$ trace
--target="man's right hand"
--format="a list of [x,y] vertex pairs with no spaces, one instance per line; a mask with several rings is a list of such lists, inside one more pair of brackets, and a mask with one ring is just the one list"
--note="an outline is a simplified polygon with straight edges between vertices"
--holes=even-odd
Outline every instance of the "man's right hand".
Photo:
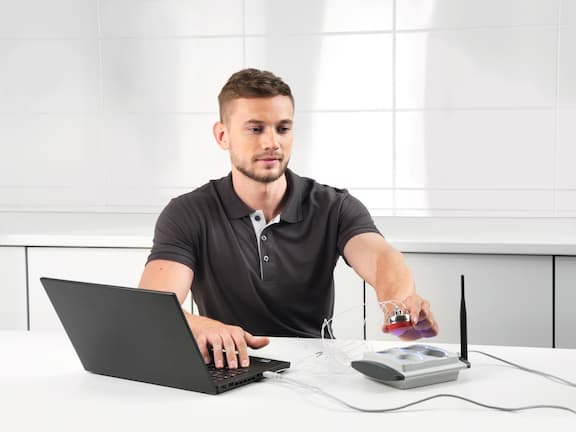
[[206,317],[195,315],[185,312],[186,317],[204,360],[207,364],[211,362],[210,350],[212,350],[212,356],[216,367],[220,368],[224,367],[224,358],[229,368],[245,367],[249,366],[248,347],[256,349],[264,347],[269,344],[269,339],[265,337],[254,336],[240,327],[226,324]]
[[[210,349],[213,349],[213,357],[216,367],[220,368],[224,367],[224,357],[226,357],[226,362],[230,368],[244,367],[249,365],[248,347],[257,349],[266,346],[269,342],[268,338],[254,336],[237,326],[226,325],[218,321],[184,311],[186,318],[206,363],[211,361]],[[149,261],[146,265],[138,287],[147,289],[174,292],[178,296],[179,303],[183,303],[192,285],[194,274],[190,267],[174,261],[160,259]]]

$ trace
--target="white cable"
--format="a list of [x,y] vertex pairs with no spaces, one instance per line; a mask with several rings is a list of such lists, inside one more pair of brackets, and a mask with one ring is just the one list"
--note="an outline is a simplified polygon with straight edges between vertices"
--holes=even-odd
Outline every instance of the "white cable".
[[[367,341],[340,340],[336,338],[332,330],[332,324],[337,317],[356,309],[365,306],[365,302],[348,308],[329,318],[324,318],[321,329],[320,338],[323,348],[320,355],[331,362],[327,365],[335,372],[340,373],[346,372],[350,370],[350,362],[355,354],[359,351],[368,351],[370,347]],[[362,325],[365,325],[365,318]]]
[[[536,405],[517,407],[503,407],[491,405],[472,400],[465,397],[453,394],[438,394],[403,405],[396,407],[381,409],[367,409],[355,406],[324,391],[322,389],[291,378],[286,377],[274,372],[264,372],[264,376],[270,378],[296,385],[320,394],[346,406],[352,409],[363,412],[382,413],[397,411],[437,398],[451,398],[458,399],[486,408],[509,412],[520,411],[534,409],[555,409],[567,411],[576,415],[576,410],[568,407],[557,405]],[[476,353],[481,354],[517,368],[524,371],[542,376],[560,384],[576,387],[576,383],[567,380],[548,373],[528,368],[493,355],[481,351],[471,350],[470,353]],[[325,342],[325,334],[326,330],[330,339],[335,339],[332,331],[331,324],[336,317],[359,306],[354,306],[336,315],[329,319],[324,319],[321,330],[321,338],[325,348],[337,361],[341,355],[346,356],[347,353],[340,348],[339,355],[335,355],[333,348],[328,348]],[[396,308],[406,310],[406,306],[403,302],[394,300],[383,301],[378,303],[384,314],[384,320],[388,319],[388,311],[385,306],[391,304]],[[326,353],[318,353],[322,355]]]
[[[327,332],[330,339],[335,339],[334,335],[332,331],[331,325],[337,316],[344,314],[360,307],[365,307],[369,303],[363,303],[359,305],[352,306],[345,310],[341,311],[337,314],[328,319],[329,318],[324,318],[321,329],[321,338],[324,339]],[[407,311],[407,307],[402,301],[398,300],[388,300],[384,301],[379,301],[378,304],[384,315],[383,322],[387,321],[390,316],[390,312],[386,309],[385,305],[393,305],[395,309],[399,309],[403,311]],[[363,323],[365,325],[365,319]]]
[[468,353],[478,353],[497,360],[517,368],[524,371],[542,376],[558,383],[563,384],[574,387],[576,387],[576,383],[572,382],[560,377],[544,372],[533,369],[528,368],[493,355],[488,353],[476,350],[472,350]]
[[[358,349],[363,348],[363,351],[372,351],[371,346],[367,340],[358,341],[346,340],[344,341],[337,339],[332,330],[332,325],[336,318],[353,310],[367,305],[369,303],[361,303],[361,304],[353,306],[341,311],[330,318],[324,318],[320,332],[320,336],[323,346],[323,350],[320,355],[332,361],[331,366],[335,372],[342,372],[349,369],[350,361],[354,360],[354,356],[360,354]],[[407,310],[406,305],[401,300],[391,300],[379,301],[378,304],[383,313],[383,322],[387,322],[392,313],[385,306],[392,305],[394,310],[399,309],[403,311]],[[366,319],[363,319],[362,325],[366,326]]]
[[291,378],[286,377],[279,373],[275,372],[265,371],[263,375],[276,381],[289,383],[306,389],[324,396],[337,402],[351,409],[362,412],[371,413],[385,413],[397,411],[438,398],[450,398],[462,400],[475,405],[486,408],[491,409],[508,412],[514,412],[535,409],[556,409],[566,411],[576,415],[576,411],[568,407],[557,405],[535,405],[515,407],[504,407],[482,403],[465,397],[453,394],[437,394],[396,407],[377,409],[369,409],[356,406],[345,401],[331,394],[326,392],[320,388]]

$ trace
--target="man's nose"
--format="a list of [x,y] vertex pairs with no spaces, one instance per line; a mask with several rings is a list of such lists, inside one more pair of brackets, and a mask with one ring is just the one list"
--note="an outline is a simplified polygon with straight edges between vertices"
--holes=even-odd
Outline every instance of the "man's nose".
[[280,138],[276,131],[272,130],[264,134],[261,141],[262,147],[267,150],[272,149],[278,149],[280,145],[279,138]]

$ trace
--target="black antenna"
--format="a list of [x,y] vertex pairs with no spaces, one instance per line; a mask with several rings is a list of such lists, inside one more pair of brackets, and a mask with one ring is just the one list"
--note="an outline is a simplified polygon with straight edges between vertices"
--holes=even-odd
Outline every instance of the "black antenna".
[[467,318],[465,300],[465,290],[464,275],[461,275],[461,291],[460,314],[460,337],[461,351],[460,360],[470,367],[470,363],[468,360],[468,352],[467,329]]

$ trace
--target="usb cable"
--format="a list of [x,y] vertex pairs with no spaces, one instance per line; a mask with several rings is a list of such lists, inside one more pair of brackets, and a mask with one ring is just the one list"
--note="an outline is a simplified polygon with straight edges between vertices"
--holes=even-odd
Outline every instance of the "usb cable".
[[[320,388],[286,376],[277,372],[265,371],[263,375],[271,380],[296,386],[321,395],[328,398],[353,410],[368,413],[387,413],[402,410],[434,399],[449,398],[461,400],[484,408],[507,412],[515,412],[538,409],[553,409],[565,411],[576,415],[576,410],[565,406],[541,404],[515,407],[506,407],[488,404],[467,398],[459,395],[444,393],[434,395],[402,405],[394,407],[377,409],[368,409],[354,405],[327,392]],[[469,351],[484,355],[527,372],[536,374],[552,380],[558,383],[574,387],[576,387],[576,383],[564,379],[548,373],[528,368],[481,351]]]

